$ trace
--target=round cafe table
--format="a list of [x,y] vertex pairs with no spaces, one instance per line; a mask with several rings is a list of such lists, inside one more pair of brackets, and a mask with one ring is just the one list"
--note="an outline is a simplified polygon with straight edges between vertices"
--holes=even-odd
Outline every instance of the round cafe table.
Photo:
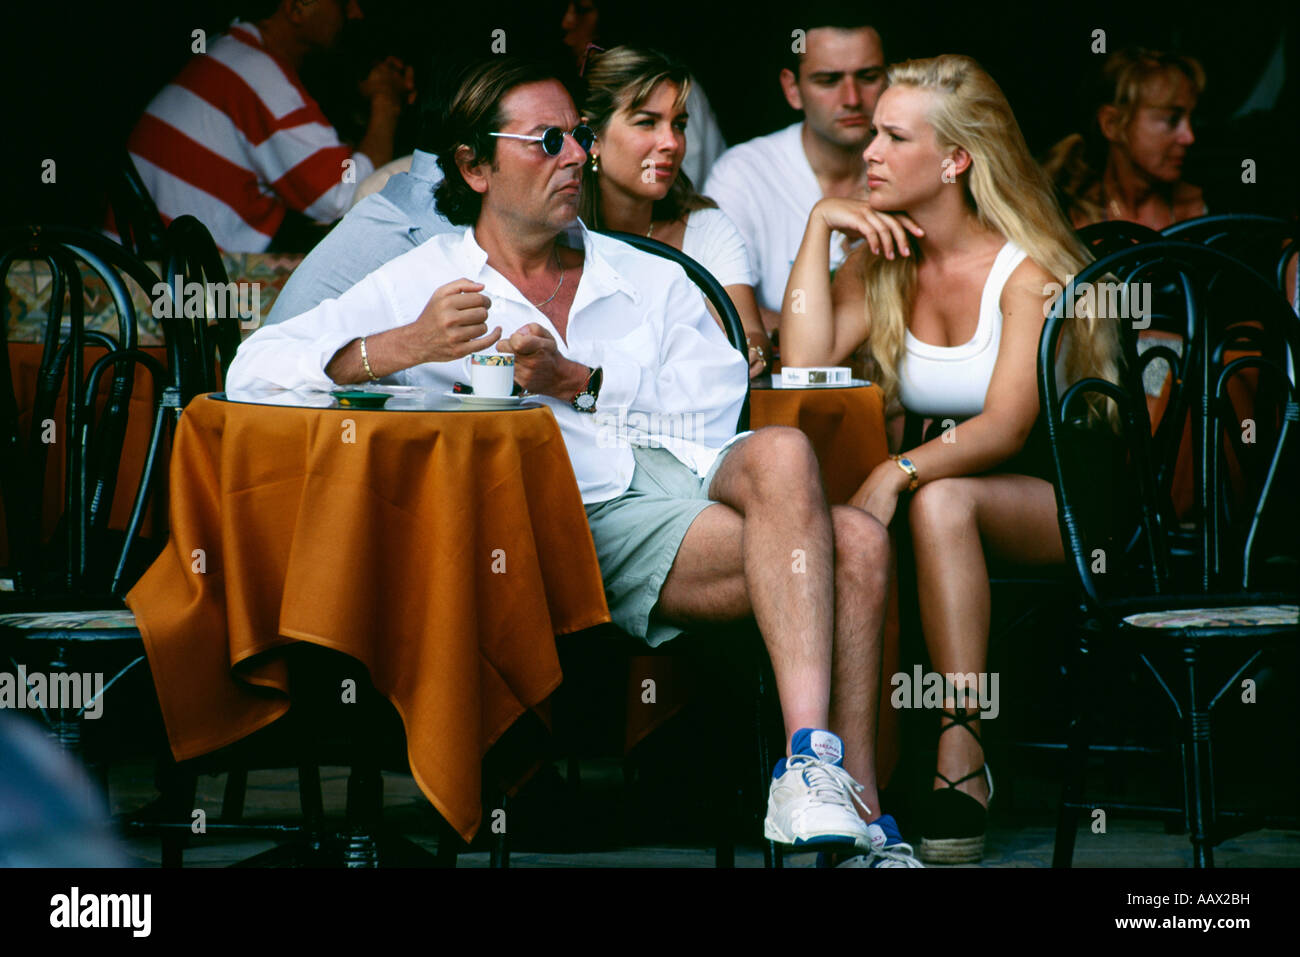
[[[405,726],[410,767],[417,785],[448,823],[468,842],[481,824],[481,761],[487,750],[527,709],[541,704],[562,681],[553,637],[609,621],[597,560],[570,461],[551,411],[538,403],[508,410],[459,411],[455,400],[398,396],[383,410],[340,409],[328,395],[281,393],[227,401],[220,395],[199,397],[186,408],[175,436],[171,462],[170,537],[167,547],[126,598],[144,638],[172,751],[178,760],[191,759],[236,741],[280,718],[291,706],[286,648],[303,641],[342,651],[366,664],[374,687],[394,704]],[[332,407],[291,406],[298,400]]]

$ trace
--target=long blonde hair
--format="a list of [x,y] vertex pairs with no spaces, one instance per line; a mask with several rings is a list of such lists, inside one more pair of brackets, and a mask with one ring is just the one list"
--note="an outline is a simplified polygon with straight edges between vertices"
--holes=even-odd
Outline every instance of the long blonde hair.
[[[898,63],[887,70],[890,85],[913,87],[935,92],[928,118],[941,150],[963,148],[971,157],[970,167],[958,179],[981,225],[1013,242],[1063,286],[1092,259],[1057,206],[1048,178],[1031,155],[1005,96],[992,78],[972,58],[957,54]],[[868,256],[864,265],[865,303],[871,326],[864,346],[889,405],[897,403],[899,392],[899,366],[905,350],[905,333],[916,294],[917,258]],[[1069,382],[1093,375],[1115,381],[1117,346],[1114,324],[1091,315],[1076,320],[1064,351],[1065,371]]]

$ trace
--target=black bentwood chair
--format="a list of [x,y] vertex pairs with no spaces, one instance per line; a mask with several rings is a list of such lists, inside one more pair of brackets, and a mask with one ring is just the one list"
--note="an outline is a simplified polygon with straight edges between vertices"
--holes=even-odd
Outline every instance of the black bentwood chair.
[[[1060,525],[1079,599],[1069,698],[1074,713],[1054,857],[1056,867],[1071,864],[1079,812],[1101,806],[1083,798],[1092,684],[1085,673],[1099,656],[1137,655],[1172,705],[1180,730],[1185,820],[1191,833],[1194,866],[1213,866],[1213,846],[1256,825],[1251,818],[1217,811],[1211,743],[1211,716],[1231,717],[1237,696],[1248,702],[1253,682],[1241,680],[1270,648],[1295,649],[1297,634],[1297,524],[1295,508],[1297,392],[1289,373],[1300,350],[1300,325],[1269,282],[1249,267],[1215,249],[1164,240],[1117,252],[1089,266],[1068,286],[1045,324],[1039,349],[1039,383],[1054,459]],[[1177,516],[1161,474],[1170,457],[1153,435],[1141,379],[1150,351],[1139,356],[1134,322],[1118,320],[1124,362],[1116,383],[1090,378],[1068,385],[1057,380],[1056,360],[1064,331],[1076,320],[1067,319],[1065,305],[1094,283],[1119,282],[1126,296],[1137,282],[1170,283],[1180,290],[1187,338],[1179,361],[1180,396],[1174,416],[1190,415],[1195,493],[1192,510]],[[1102,424],[1088,414],[1089,403],[1118,417],[1118,477],[1109,483],[1096,456],[1086,453]],[[1258,380],[1253,411],[1244,422],[1229,400],[1229,386],[1244,375]]]
[[[105,693],[144,661],[139,631],[121,599],[161,548],[161,540],[146,537],[146,512],[162,462],[167,375],[161,363],[138,348],[137,316],[126,281],[129,276],[152,298],[157,276],[130,253],[98,234],[76,229],[29,227],[0,235],[0,286],[5,286],[17,262],[41,262],[50,272],[50,300],[29,428],[20,429],[17,394],[10,373],[7,297],[0,318],[0,439],[0,494],[4,503],[12,593],[0,598],[0,639],[7,664],[50,676],[47,699],[38,705],[53,738],[85,760],[83,717],[100,715]],[[117,310],[117,330],[86,328],[87,279],[105,285]],[[47,541],[44,528],[51,451],[62,466],[62,501],[54,534]],[[147,422],[131,434],[148,436],[144,450],[135,450],[142,465],[138,476],[121,472],[129,426],[142,417]],[[94,698],[76,676],[109,674],[94,683]],[[152,386],[138,396],[135,375],[143,368]],[[56,679],[63,693],[79,688],[78,695],[53,695]],[[105,786],[105,767],[92,762]],[[118,528],[110,522],[117,499]],[[66,390],[61,417],[58,411],[60,394]]]
[[[751,619],[728,626],[711,628],[708,635],[685,634],[656,649],[610,626],[562,639],[559,644],[566,680],[555,702],[556,733],[563,739],[575,734],[578,726],[602,721],[574,689],[595,664],[612,666],[598,670],[602,676],[635,657],[685,656],[699,672],[698,685],[709,690],[692,701],[708,711],[713,727],[725,728],[720,740],[739,743],[752,735],[757,738],[758,790],[765,801],[773,763],[769,751],[770,712],[775,709],[773,677],[760,639]],[[731,343],[747,359],[744,331],[738,313],[722,286],[703,266],[677,249],[647,237],[611,231],[610,235],[642,251],[679,264],[720,315]],[[716,850],[717,867],[734,867],[736,803],[744,793],[743,778],[752,774],[737,763],[735,754],[742,748],[719,748],[714,757],[723,764],[712,810],[720,822]],[[764,851],[766,866],[780,866],[779,849],[766,841]],[[748,429],[749,403],[747,394],[737,425],[738,432]],[[622,705],[621,695],[612,695],[604,710]],[[747,732],[739,715],[752,714],[752,727]],[[576,779],[576,761],[570,759],[570,780]]]
[[[229,282],[219,251],[206,227],[196,217],[185,215],[171,221],[164,238],[166,281],[172,296],[172,315],[163,325],[174,386],[179,390],[183,406],[197,395],[218,390],[241,342],[241,309],[253,306],[253,297],[245,295],[239,284]],[[250,323],[260,321],[260,316],[249,316]]]
[[1087,246],[1093,257],[1098,259],[1136,244],[1160,240],[1161,234],[1157,231],[1138,223],[1122,220],[1109,220],[1083,226],[1075,232],[1080,240]]
[[1277,269],[1278,257],[1285,245],[1295,241],[1298,227],[1296,222],[1278,217],[1258,214],[1231,213],[1209,215],[1172,224],[1160,232],[1167,239],[1204,245],[1233,256],[1266,277],[1271,277]]
[[124,149],[120,154],[109,185],[109,205],[112,212],[115,227],[122,246],[143,260],[156,261],[164,258],[164,235],[166,230],[161,217],[128,152]]

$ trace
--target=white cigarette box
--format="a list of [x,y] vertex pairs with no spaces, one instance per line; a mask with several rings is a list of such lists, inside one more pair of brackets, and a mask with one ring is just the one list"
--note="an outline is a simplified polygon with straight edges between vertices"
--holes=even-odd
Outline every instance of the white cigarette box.
[[851,369],[847,367],[787,367],[782,367],[781,376],[782,385],[787,386],[805,387],[812,386],[843,387],[851,384]]

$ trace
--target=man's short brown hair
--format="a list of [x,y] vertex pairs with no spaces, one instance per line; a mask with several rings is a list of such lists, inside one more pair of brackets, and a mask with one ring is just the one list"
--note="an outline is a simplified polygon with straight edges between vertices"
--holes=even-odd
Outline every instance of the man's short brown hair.
[[553,80],[561,83],[577,103],[572,75],[557,64],[549,61],[508,56],[496,56],[467,67],[441,112],[439,128],[435,136],[435,151],[444,179],[435,192],[436,210],[451,223],[458,226],[472,225],[478,218],[483,198],[464,181],[456,161],[456,154],[462,146],[468,147],[472,155],[471,164],[494,161],[497,140],[490,133],[500,131],[506,120],[502,108],[503,99],[514,88],[522,85]]

